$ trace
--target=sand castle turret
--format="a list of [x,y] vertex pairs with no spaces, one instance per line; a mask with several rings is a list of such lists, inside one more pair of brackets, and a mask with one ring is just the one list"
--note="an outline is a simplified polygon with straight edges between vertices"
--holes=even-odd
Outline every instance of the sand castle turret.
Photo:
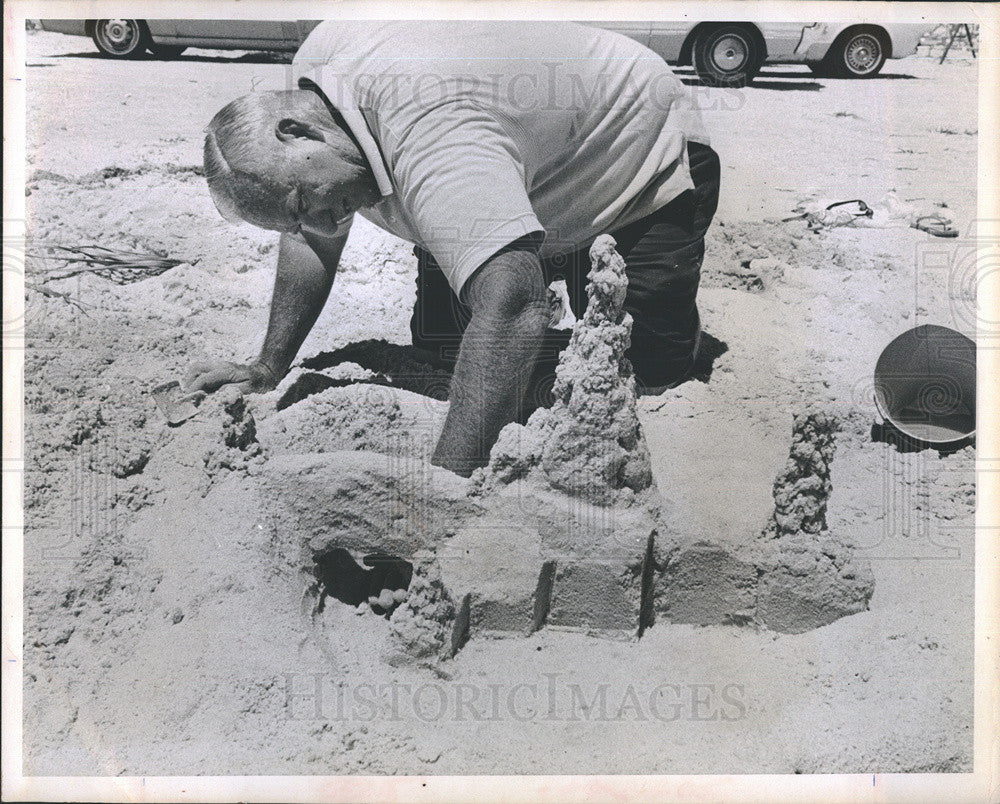
[[630,362],[624,355],[630,344],[632,318],[623,308],[627,287],[624,259],[615,251],[615,240],[604,234],[595,241],[590,252],[593,267],[588,276],[588,306],[582,319],[575,324],[570,341],[560,359],[553,388],[554,402],[551,408],[535,410],[525,426],[513,424],[503,429],[493,450],[484,478],[487,486],[503,485],[533,475],[553,488],[599,504],[612,504],[649,488],[652,484],[649,454],[637,416],[635,379]]

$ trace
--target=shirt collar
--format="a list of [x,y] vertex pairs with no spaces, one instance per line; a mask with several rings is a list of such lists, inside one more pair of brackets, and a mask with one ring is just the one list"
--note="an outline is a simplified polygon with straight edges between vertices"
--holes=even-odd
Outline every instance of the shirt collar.
[[382,196],[392,195],[394,191],[380,148],[371,133],[364,117],[360,110],[351,108],[339,110],[358,142],[368,161]]
[[[385,164],[384,158],[378,145],[370,130],[365,117],[351,98],[351,103],[344,102],[341,107],[337,107],[351,133],[357,141],[369,164],[380,192],[383,197],[392,195],[394,191],[392,182]],[[304,77],[299,80],[300,88],[318,88],[321,92],[323,88],[310,79]],[[324,94],[329,102],[329,97]]]

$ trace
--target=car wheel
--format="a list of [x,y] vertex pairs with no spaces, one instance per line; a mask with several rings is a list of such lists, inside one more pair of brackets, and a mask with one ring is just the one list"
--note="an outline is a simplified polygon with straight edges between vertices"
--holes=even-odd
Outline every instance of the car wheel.
[[106,56],[114,58],[137,58],[144,54],[149,40],[148,30],[143,20],[125,19],[104,19],[95,21],[92,34],[92,38],[99,51]]
[[759,70],[764,58],[764,53],[756,34],[750,27],[738,24],[722,24],[708,29],[699,35],[694,44],[692,58],[695,70],[702,82],[709,86],[740,87],[748,85]]
[[846,78],[871,78],[878,74],[885,63],[887,47],[883,36],[871,29],[851,31],[841,40],[836,41],[827,56],[827,61],[833,74]]
[[159,58],[176,58],[186,50],[186,46],[178,45],[170,45],[151,43],[146,46],[151,54]]

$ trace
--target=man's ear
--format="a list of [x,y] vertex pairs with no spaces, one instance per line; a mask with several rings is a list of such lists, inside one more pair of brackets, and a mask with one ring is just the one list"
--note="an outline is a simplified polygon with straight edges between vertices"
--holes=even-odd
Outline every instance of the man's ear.
[[322,131],[316,126],[310,123],[292,118],[283,118],[276,124],[275,133],[278,139],[284,142],[287,142],[298,139],[308,139],[318,141],[325,141],[325,137]]

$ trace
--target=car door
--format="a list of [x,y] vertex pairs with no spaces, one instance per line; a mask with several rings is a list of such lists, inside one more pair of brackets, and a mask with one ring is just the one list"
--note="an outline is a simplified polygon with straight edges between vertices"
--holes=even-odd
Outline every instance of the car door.
[[176,39],[178,35],[177,24],[180,21],[169,19],[153,19],[147,18],[145,21],[152,37],[156,41],[163,39]]
[[298,24],[294,21],[254,20],[219,20],[188,19],[175,21],[179,38],[195,42],[205,47],[233,48],[296,49],[299,43],[299,35]]
[[666,61],[673,63],[678,62],[683,44],[689,33],[694,27],[695,23],[687,21],[654,21],[651,25],[650,40],[648,46]]
[[767,51],[767,62],[774,62],[786,61],[794,58],[795,51],[802,39],[803,29],[809,24],[802,22],[779,23],[775,22],[760,22],[759,26],[764,37]]

